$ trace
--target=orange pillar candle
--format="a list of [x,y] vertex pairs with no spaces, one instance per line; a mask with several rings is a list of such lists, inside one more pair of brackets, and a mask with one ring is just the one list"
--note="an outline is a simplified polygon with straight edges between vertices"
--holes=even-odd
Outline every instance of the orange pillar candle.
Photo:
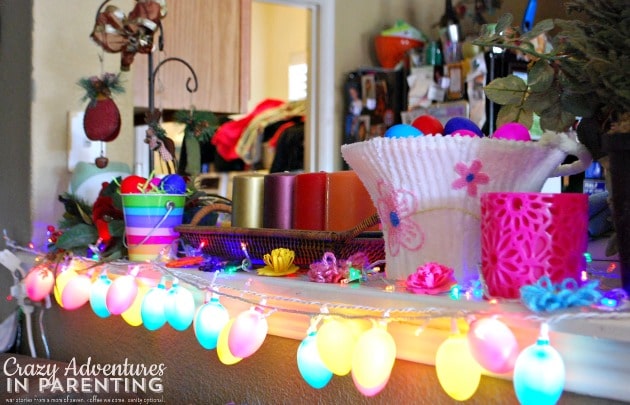
[[334,231],[343,231],[351,229],[376,212],[376,209],[365,187],[353,170],[327,173],[326,219],[325,230]]
[[303,173],[296,175],[294,189],[294,205],[293,228],[300,230],[324,230],[326,219],[326,194],[327,174],[323,172],[317,172],[313,173]]

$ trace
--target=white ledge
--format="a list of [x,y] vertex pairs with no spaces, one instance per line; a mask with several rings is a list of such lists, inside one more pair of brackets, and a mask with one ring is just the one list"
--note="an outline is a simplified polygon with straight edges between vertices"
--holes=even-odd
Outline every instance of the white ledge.
[[[330,304],[330,313],[363,314],[367,317],[382,317],[385,310],[406,309],[421,315],[433,311],[430,321],[414,321],[390,322],[388,330],[397,343],[397,358],[430,365],[435,365],[435,354],[439,346],[450,335],[450,319],[455,315],[463,325],[466,315],[480,316],[496,314],[510,328],[516,337],[521,350],[535,343],[542,318],[532,313],[519,303],[492,303],[481,301],[454,300],[444,296],[431,296],[384,290],[385,282],[381,281],[380,287],[354,284],[321,284],[290,277],[264,277],[241,272],[229,275],[221,273],[212,284],[214,274],[188,270],[173,271],[180,280],[198,287],[219,286],[219,294],[238,295],[236,299],[225,297],[220,300],[233,317],[248,308],[258,299],[265,299],[268,307],[279,308],[268,317],[269,334],[302,341],[305,336],[313,314],[319,313],[319,303]],[[567,372],[565,390],[585,395],[625,401],[630,397],[630,385],[626,383],[630,372],[630,325],[626,311],[623,319],[605,318],[607,313],[590,313],[585,316],[582,310],[563,312],[563,317],[554,316],[550,325],[550,341],[563,358]],[[511,379],[511,375],[499,375],[488,374],[498,378]],[[369,308],[383,309],[379,314]],[[247,300],[249,292],[255,294]]]

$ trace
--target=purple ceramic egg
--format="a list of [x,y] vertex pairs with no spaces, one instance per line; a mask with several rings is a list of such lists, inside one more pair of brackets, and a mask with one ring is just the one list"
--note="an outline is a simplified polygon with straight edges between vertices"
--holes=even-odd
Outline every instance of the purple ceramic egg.
[[493,138],[502,139],[514,140],[519,141],[530,141],[531,139],[530,133],[528,129],[525,125],[519,123],[513,122],[511,123],[507,123],[502,125],[496,130],[492,136]]

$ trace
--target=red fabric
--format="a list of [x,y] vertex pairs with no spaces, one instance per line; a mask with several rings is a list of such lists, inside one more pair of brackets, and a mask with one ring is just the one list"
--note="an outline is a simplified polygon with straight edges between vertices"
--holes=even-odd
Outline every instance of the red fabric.
[[270,138],[268,142],[269,146],[274,147],[275,147],[277,143],[279,138],[285,130],[297,124],[293,121],[288,121],[280,125],[280,126],[274,133],[274,135]]
[[252,120],[259,114],[269,109],[278,107],[286,103],[284,101],[272,99],[266,99],[257,105],[254,110],[244,117],[240,119],[228,122],[219,127],[212,138],[212,144],[215,145],[217,152],[227,161],[231,161],[240,158],[235,149],[239,139],[244,131]]

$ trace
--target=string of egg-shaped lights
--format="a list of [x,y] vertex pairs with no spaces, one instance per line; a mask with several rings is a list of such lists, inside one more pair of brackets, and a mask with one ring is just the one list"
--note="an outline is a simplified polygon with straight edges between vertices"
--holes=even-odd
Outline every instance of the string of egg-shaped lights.
[[[215,272],[214,277],[207,285],[199,285],[189,280],[183,285],[173,272],[157,264],[151,265],[163,275],[157,285],[149,286],[138,278],[139,267],[130,263],[125,274],[108,274],[105,266],[92,266],[73,258],[66,266],[59,266],[55,275],[50,265],[42,264],[33,267],[24,279],[26,293],[31,300],[38,301],[53,293],[58,305],[67,310],[76,310],[89,302],[94,313],[101,318],[119,314],[130,326],[143,326],[150,331],[156,331],[168,323],[174,330],[183,331],[192,326],[197,340],[203,348],[216,351],[219,360],[225,365],[232,365],[256,353],[268,334],[267,318],[277,311],[286,310],[281,306],[268,306],[265,298],[248,300],[250,307],[231,318],[220,300],[221,296],[236,297],[222,291],[216,282],[219,272]],[[409,316],[414,319],[451,318],[451,333],[439,346],[435,356],[435,369],[441,387],[453,399],[463,401],[473,397],[478,388],[483,370],[497,374],[513,373],[513,384],[516,396],[521,404],[555,404],[564,391],[565,371],[563,360],[549,340],[547,323],[541,322],[539,339],[533,344],[521,351],[511,329],[499,319],[500,315],[468,314],[468,330],[461,333],[454,314],[442,313],[423,314],[418,308],[419,317]],[[389,314],[395,310],[381,309],[382,316],[346,316],[342,313],[330,313],[328,309],[336,304],[330,303],[315,312],[302,313],[311,316],[311,323],[297,350],[296,361],[301,377],[313,388],[322,389],[336,376],[350,375],[358,391],[369,397],[376,395],[387,385],[397,354],[396,342],[388,330],[388,323],[402,320]],[[197,306],[190,288],[196,288],[204,292],[204,303]]]

